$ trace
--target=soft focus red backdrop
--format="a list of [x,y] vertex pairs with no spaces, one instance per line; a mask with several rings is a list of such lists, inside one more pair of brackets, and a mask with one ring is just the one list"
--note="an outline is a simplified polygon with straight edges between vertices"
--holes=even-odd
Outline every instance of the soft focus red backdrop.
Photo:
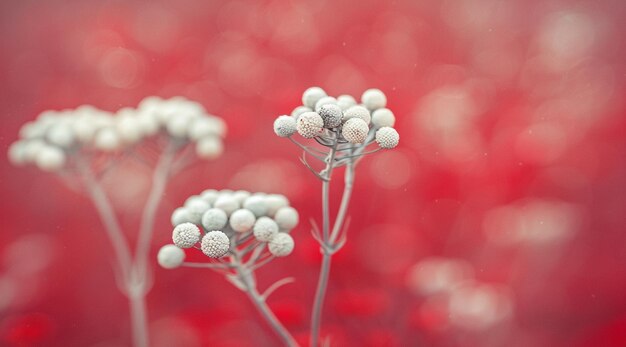
[[[260,272],[261,287],[287,275],[298,281],[277,291],[269,302],[290,330],[304,342],[319,260],[318,247],[309,234],[308,219],[320,217],[319,182],[297,161],[298,149],[272,134],[272,119],[298,105],[303,89],[317,84],[332,94],[359,94],[373,86],[385,91],[396,118],[402,146],[364,159],[357,173],[348,244],[335,258],[325,315],[324,334],[331,334],[333,346],[605,346],[626,344],[626,119],[624,115],[625,7],[623,1],[369,1],[178,1],[5,1],[0,4],[0,95],[2,151],[16,138],[20,125],[47,109],[71,108],[88,103],[107,110],[136,105],[145,95],[184,96],[201,102],[210,112],[225,118],[229,127],[225,154],[218,160],[201,163],[174,179],[161,207],[153,252],[169,240],[169,213],[188,196],[209,188],[230,188],[285,193],[301,214],[301,224],[293,234],[298,247],[290,258],[273,262]],[[32,168],[13,168],[0,158],[0,346],[126,346],[130,340],[126,304],[113,281],[109,246],[89,200],[65,188],[57,178]],[[154,346],[268,346],[276,343],[244,296],[215,273],[195,269],[157,270],[149,302]],[[148,172],[128,172],[119,183],[128,195],[118,199],[126,227],[133,229],[133,216],[144,201]],[[474,278],[450,296],[431,291],[428,286],[446,285],[450,276]],[[440,264],[443,257],[456,265],[453,275],[437,279],[437,269],[425,274],[423,264]]]

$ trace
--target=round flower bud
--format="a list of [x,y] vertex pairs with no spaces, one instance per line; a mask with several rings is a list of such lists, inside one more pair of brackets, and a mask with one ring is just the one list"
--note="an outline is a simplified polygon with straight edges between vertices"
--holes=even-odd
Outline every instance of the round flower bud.
[[322,106],[329,104],[337,104],[337,99],[333,97],[329,96],[325,96],[316,102],[314,110],[318,113]]
[[374,110],[385,107],[387,100],[385,94],[381,90],[377,89],[367,89],[363,94],[361,98],[361,102],[365,105],[366,108],[370,110]]
[[210,205],[199,197],[195,196],[187,200],[185,204],[185,208],[187,209],[189,218],[192,223],[196,224],[200,224],[202,219],[203,214],[210,208]]
[[196,145],[196,153],[198,157],[206,159],[214,159],[220,156],[223,152],[223,146],[222,142],[219,138],[214,136],[209,136],[211,137],[206,137],[199,140]]
[[275,214],[274,219],[282,231],[288,231],[294,228],[298,224],[299,220],[299,215],[296,209],[290,206],[286,206],[279,209]]
[[227,235],[221,231],[215,230],[209,232],[202,238],[201,247],[202,252],[206,255],[212,258],[218,258],[222,257],[227,254],[230,247],[230,241]]
[[381,108],[376,110],[372,114],[372,122],[374,126],[379,128],[382,127],[393,127],[395,123],[395,117],[392,111],[386,108]]
[[212,189],[208,189],[203,191],[200,195],[200,197],[208,203],[212,205],[216,201],[219,196],[219,192],[216,190]]
[[35,160],[36,164],[41,170],[48,171],[56,171],[60,169],[64,166],[66,159],[66,155],[62,150],[57,147],[53,146],[43,146],[39,152],[36,156]]
[[275,213],[281,208],[289,205],[289,201],[288,200],[285,196],[278,194],[271,194],[265,197],[265,201],[267,206],[267,212],[266,214],[271,217],[274,217]]
[[226,213],[222,210],[217,208],[211,208],[205,212],[202,216],[201,223],[205,230],[223,230],[226,225],[228,221],[228,217]]
[[158,264],[162,267],[166,269],[172,269],[177,268],[183,264],[185,258],[185,254],[183,250],[173,244],[169,244],[162,247],[157,254],[157,258]]
[[314,112],[308,112],[301,114],[297,121],[297,130],[300,135],[306,138],[313,138],[319,135],[323,131],[324,122],[320,115]]
[[285,115],[277,117],[274,123],[274,133],[280,137],[288,137],[292,135],[296,132],[296,121],[293,117]]
[[137,118],[137,124],[140,128],[142,133],[148,136],[155,135],[160,129],[160,125],[158,120],[153,113],[139,112]]
[[121,142],[119,136],[115,130],[111,128],[103,128],[98,131],[95,137],[94,142],[94,146],[99,149],[105,151],[113,151],[119,149],[121,145]]
[[387,149],[391,149],[397,146],[399,142],[399,135],[397,131],[393,128],[389,127],[382,127],[376,132],[375,139],[378,144],[381,148]]
[[226,214],[230,216],[234,211],[240,208],[240,206],[236,199],[234,198],[232,194],[223,194],[218,197],[214,204],[214,207],[217,208],[222,209]]
[[254,215],[250,210],[244,209],[240,209],[233,212],[229,219],[229,223],[232,229],[237,232],[246,232],[252,229],[256,221],[256,217]]
[[8,157],[10,162],[14,165],[22,165],[26,163],[25,151],[26,143],[25,141],[18,141],[11,144],[8,150]]
[[175,245],[180,248],[190,248],[194,246],[200,239],[201,233],[199,228],[195,224],[191,223],[183,223],[175,227],[172,234],[172,239]]
[[47,146],[43,140],[39,139],[34,139],[32,140],[26,141],[24,146],[23,153],[23,157],[25,162],[34,162],[42,149]]
[[291,117],[292,117],[296,120],[298,119],[301,114],[307,112],[311,112],[313,111],[312,108],[305,106],[297,106],[291,113]]
[[367,123],[365,124],[369,124],[371,120],[371,116],[369,111],[364,107],[359,105],[355,106],[353,106],[344,112],[343,118],[343,122],[345,122],[353,118],[357,118],[361,119]]
[[337,99],[337,105],[340,106],[343,111],[344,111],[351,107],[356,105],[357,103],[355,99],[352,96],[348,95],[340,95]]
[[273,255],[277,257],[283,257],[291,254],[294,248],[294,241],[290,234],[279,232],[269,241],[268,246],[269,252]]
[[200,117],[192,120],[192,121],[188,129],[188,135],[191,140],[197,141],[203,138],[207,137],[220,136],[220,129],[213,120],[207,117]]
[[260,217],[256,222],[253,228],[253,234],[257,240],[263,242],[267,242],[271,240],[279,231],[279,227],[275,221],[268,217]]
[[176,209],[172,212],[171,219],[170,218],[173,227],[177,225],[189,222],[191,222],[191,219],[188,210],[184,207],[180,207]]
[[238,202],[240,206],[242,206],[246,199],[250,197],[251,195],[251,193],[247,191],[243,190],[238,190],[233,193],[233,198]]
[[302,96],[302,101],[303,105],[312,109],[314,108],[318,100],[322,98],[323,97],[327,96],[326,92],[321,88],[319,87],[311,87],[304,91],[304,92]]
[[365,140],[369,131],[369,128],[366,122],[361,119],[357,118],[352,118],[345,122],[342,128],[342,136],[349,142],[354,144],[363,143]]
[[76,119],[75,119],[71,126],[78,140],[84,143],[87,143],[93,140],[95,134],[98,129],[98,127],[92,120],[93,117],[87,116],[82,116]]
[[117,131],[123,141],[127,143],[133,143],[137,142],[141,139],[143,135],[141,127],[138,122],[137,117],[129,115],[122,116],[117,116],[120,118],[116,118],[117,122],[116,127],[117,127]]
[[341,124],[343,115],[342,110],[338,105],[332,104],[326,104],[321,106],[319,112],[318,112],[324,122],[324,127],[329,129],[337,127]]
[[74,133],[72,129],[68,123],[63,122],[55,125],[51,127],[47,134],[47,138],[50,143],[60,147],[68,148],[74,143],[75,139]]
[[252,195],[243,202],[243,208],[251,211],[257,218],[263,216],[267,214],[268,206],[266,200],[264,196],[256,195]]
[[186,138],[192,121],[192,117],[187,114],[183,113],[184,114],[175,113],[177,114],[171,116],[167,121],[165,125],[168,132],[171,136],[178,138]]

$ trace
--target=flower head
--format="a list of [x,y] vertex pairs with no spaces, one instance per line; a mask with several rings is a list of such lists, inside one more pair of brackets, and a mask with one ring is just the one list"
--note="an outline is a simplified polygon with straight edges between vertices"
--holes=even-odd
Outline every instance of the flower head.
[[391,149],[397,146],[399,142],[399,135],[397,131],[393,128],[389,127],[382,127],[376,132],[375,139],[378,144],[381,148],[387,149]]
[[210,231],[202,238],[201,245],[201,249],[204,254],[212,258],[219,258],[224,256],[228,251],[230,247],[230,241],[227,235],[221,231]]
[[278,257],[283,257],[291,254],[294,248],[294,241],[290,234],[285,233],[281,232],[275,235],[268,243],[268,248],[271,254]]
[[272,219],[268,217],[260,217],[256,222],[253,228],[253,232],[255,237],[258,241],[265,242],[269,241],[279,232],[279,228],[276,222]]
[[162,247],[159,251],[157,255],[157,260],[160,266],[166,269],[173,269],[179,267],[183,263],[185,258],[185,254],[183,250],[175,245],[169,244]]
[[183,223],[175,227],[172,234],[172,239],[175,245],[181,248],[190,248],[194,246],[200,239],[201,234],[199,228],[195,224],[189,223]]
[[359,118],[352,118],[347,120],[344,124],[342,128],[342,136],[349,142],[354,144],[363,143],[365,140],[369,131],[369,127],[365,121]]
[[323,120],[319,114],[315,112],[307,112],[302,114],[301,114],[297,121],[297,130],[300,135],[306,138],[312,138],[318,135],[322,132],[324,124]]
[[292,135],[296,132],[296,119],[290,116],[282,115],[277,118],[274,122],[274,132],[280,137],[288,137]]

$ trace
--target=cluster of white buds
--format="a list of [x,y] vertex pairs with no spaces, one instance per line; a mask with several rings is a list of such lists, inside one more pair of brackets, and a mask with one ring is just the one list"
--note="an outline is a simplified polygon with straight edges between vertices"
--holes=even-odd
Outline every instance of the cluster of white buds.
[[167,100],[156,97],[149,97],[142,100],[137,108],[125,107],[114,113],[103,111],[92,106],[86,105],[73,109],[58,111],[44,111],[36,119],[23,125],[19,133],[20,139],[11,145],[8,152],[9,159],[14,165],[34,164],[44,171],[56,171],[65,167],[69,154],[82,150],[93,150],[105,152],[114,152],[128,148],[145,139],[161,133],[181,141],[190,141],[195,143],[197,155],[202,158],[217,158],[223,151],[222,141],[226,131],[225,123],[220,118],[211,115],[198,103],[178,96]]
[[279,116],[274,123],[274,132],[281,137],[290,137],[297,132],[303,137],[309,139],[315,139],[321,144],[328,146],[330,137],[335,136],[338,143],[357,144],[368,144],[375,141],[382,149],[390,149],[396,147],[399,141],[399,135],[393,127],[395,123],[395,117],[392,111],[386,108],[387,99],[384,93],[378,89],[367,89],[361,97],[361,104],[357,104],[355,98],[349,95],[341,95],[337,97],[328,96],[324,90],[318,87],[311,87],[304,92],[302,98],[303,105],[295,108],[290,115]]
[[289,255],[294,249],[294,240],[288,233],[298,224],[299,218],[298,212],[290,206],[287,197],[278,194],[252,193],[247,191],[217,190],[210,189],[188,198],[182,207],[175,209],[171,216],[171,222],[174,228],[172,235],[173,244],[163,246],[158,255],[158,261],[161,266],[168,269],[175,268],[183,264],[185,258],[182,249],[197,248],[210,258],[219,259],[235,252],[239,258],[248,255],[255,258],[254,262],[261,261],[270,257],[281,257]]

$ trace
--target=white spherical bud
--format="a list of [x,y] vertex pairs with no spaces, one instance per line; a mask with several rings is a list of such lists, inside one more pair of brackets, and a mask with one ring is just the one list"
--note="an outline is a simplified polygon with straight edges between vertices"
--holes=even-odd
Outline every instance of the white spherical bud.
[[389,127],[382,127],[376,132],[375,139],[378,144],[381,148],[387,149],[391,149],[397,146],[399,142],[399,135],[397,131],[393,128]]
[[257,218],[266,215],[268,210],[268,206],[266,200],[264,196],[256,195],[252,195],[243,202],[243,208],[251,211]]
[[41,170],[48,171],[56,171],[60,169],[64,166],[66,159],[66,155],[62,150],[57,147],[53,146],[45,146],[40,149],[35,159],[36,164]]
[[42,149],[47,146],[43,140],[39,139],[32,139],[34,140],[29,140],[25,142],[23,152],[23,158],[25,162],[34,162]]
[[235,198],[239,204],[241,206],[242,206],[246,199],[250,197],[251,195],[251,193],[247,191],[243,190],[238,190],[233,193],[233,198]]
[[329,104],[333,104],[336,105],[337,103],[337,99],[333,97],[329,96],[325,96],[317,101],[313,110],[318,113],[322,106]]
[[349,142],[354,144],[363,143],[368,135],[369,128],[366,122],[359,118],[352,118],[345,122],[342,128],[342,136]]
[[376,127],[380,128],[381,127],[393,127],[395,123],[395,117],[392,111],[386,108],[381,108],[376,110],[372,114],[372,124]]
[[260,217],[256,222],[253,228],[253,233],[255,237],[258,241],[265,242],[269,241],[279,232],[279,228],[276,222],[272,219],[268,217]]
[[220,136],[220,130],[218,125],[216,125],[216,122],[210,118],[206,117],[201,117],[193,120],[188,130],[188,135],[191,140],[197,141],[203,138],[207,137]]
[[142,112],[140,111],[137,116],[137,124],[140,128],[142,133],[148,136],[155,135],[160,129],[160,125],[159,121],[153,113]]
[[47,138],[50,143],[60,147],[69,148],[75,141],[75,136],[70,124],[66,122],[62,122],[54,125],[49,130],[47,134]]
[[212,205],[213,205],[219,196],[220,195],[218,191],[213,189],[208,189],[203,191],[200,195],[203,200]]
[[194,246],[200,239],[201,233],[199,228],[195,224],[191,223],[183,223],[175,227],[172,234],[172,239],[175,245],[180,248],[190,248]]
[[244,209],[240,209],[233,212],[230,217],[229,223],[232,229],[237,232],[246,232],[252,229],[256,221],[256,217],[254,215],[250,210]]
[[185,252],[180,248],[172,244],[162,246],[157,255],[158,264],[162,267],[166,269],[172,269],[180,267],[183,263],[185,258]]
[[214,136],[209,136],[211,137],[206,137],[199,140],[196,145],[196,153],[198,157],[206,159],[214,159],[220,156],[223,152],[223,146],[222,142],[219,138]]
[[356,105],[357,103],[355,99],[352,96],[348,95],[340,95],[337,99],[337,105],[340,106],[343,111],[344,111],[351,107]]
[[75,120],[71,125],[74,133],[80,142],[87,143],[93,140],[94,135],[98,129],[97,125],[92,121],[93,117],[89,116],[81,116]]
[[381,90],[377,89],[368,89],[362,94],[361,101],[365,106],[368,110],[374,110],[385,107],[387,102],[387,99],[385,95]]
[[190,127],[192,121],[192,117],[187,114],[179,114],[177,113],[170,118],[169,118],[165,124],[168,132],[171,136],[182,139],[187,137],[188,131]]
[[293,117],[285,115],[281,115],[275,120],[273,125],[275,134],[281,137],[288,137],[292,135],[296,132],[296,121]]
[[291,254],[294,248],[294,241],[290,234],[279,232],[269,241],[268,246],[269,252],[273,255],[277,257],[283,257]]
[[222,209],[226,214],[230,216],[234,211],[240,208],[240,206],[236,199],[234,198],[232,194],[221,194],[215,202],[213,207],[217,208]]
[[297,121],[297,130],[300,135],[306,138],[313,138],[319,135],[323,131],[324,122],[320,115],[314,112],[308,112],[301,114]]
[[115,151],[121,147],[121,141],[118,134],[114,129],[110,128],[103,128],[98,131],[95,137],[94,142],[94,146],[98,149],[105,151]]
[[177,225],[189,222],[191,222],[191,219],[188,210],[184,207],[179,207],[173,211],[170,221],[174,227]]
[[133,115],[134,116],[127,115],[122,116],[118,116],[116,125],[118,134],[123,141],[127,143],[133,143],[137,142],[141,139],[143,135],[141,127],[138,122],[137,118]]
[[270,194],[265,197],[265,201],[267,206],[267,210],[266,214],[271,217],[274,217],[275,213],[281,208],[289,205],[289,201],[285,196],[278,194]]
[[303,105],[312,109],[314,108],[318,100],[319,100],[323,97],[327,96],[326,92],[321,88],[319,87],[311,87],[304,91],[304,92],[302,96],[302,101]]
[[195,224],[201,224],[203,214],[210,208],[210,205],[205,201],[200,198],[190,200],[184,205],[187,210],[188,216],[191,222]]
[[326,104],[321,106],[318,112],[324,122],[324,127],[330,129],[337,127],[341,124],[343,115],[342,110],[338,105],[332,104]]
[[8,158],[10,162],[14,165],[22,165],[26,163],[25,149],[26,145],[26,141],[16,141],[9,146],[8,153]]
[[345,122],[353,118],[357,118],[361,119],[367,123],[365,124],[369,124],[371,120],[371,116],[369,111],[364,107],[359,105],[355,106],[353,106],[344,112],[343,118],[343,122]]
[[38,121],[36,122],[31,121],[26,123],[20,128],[19,132],[19,136],[24,139],[31,139],[41,137],[45,135],[47,128],[47,126]]
[[202,216],[201,223],[205,230],[223,230],[226,225],[228,221],[228,217],[226,213],[222,210],[217,208],[211,208],[205,212]]
[[291,230],[298,224],[299,220],[299,215],[296,209],[290,206],[286,206],[279,209],[275,214],[274,219],[278,225],[281,231],[287,231]]
[[202,238],[201,247],[202,252],[206,255],[212,258],[218,258],[222,257],[227,254],[230,247],[230,241],[227,235],[221,231],[215,230],[209,232]]
[[312,108],[305,106],[297,106],[291,113],[291,117],[292,117],[296,120],[298,119],[301,114],[307,112],[311,112],[313,111]]

